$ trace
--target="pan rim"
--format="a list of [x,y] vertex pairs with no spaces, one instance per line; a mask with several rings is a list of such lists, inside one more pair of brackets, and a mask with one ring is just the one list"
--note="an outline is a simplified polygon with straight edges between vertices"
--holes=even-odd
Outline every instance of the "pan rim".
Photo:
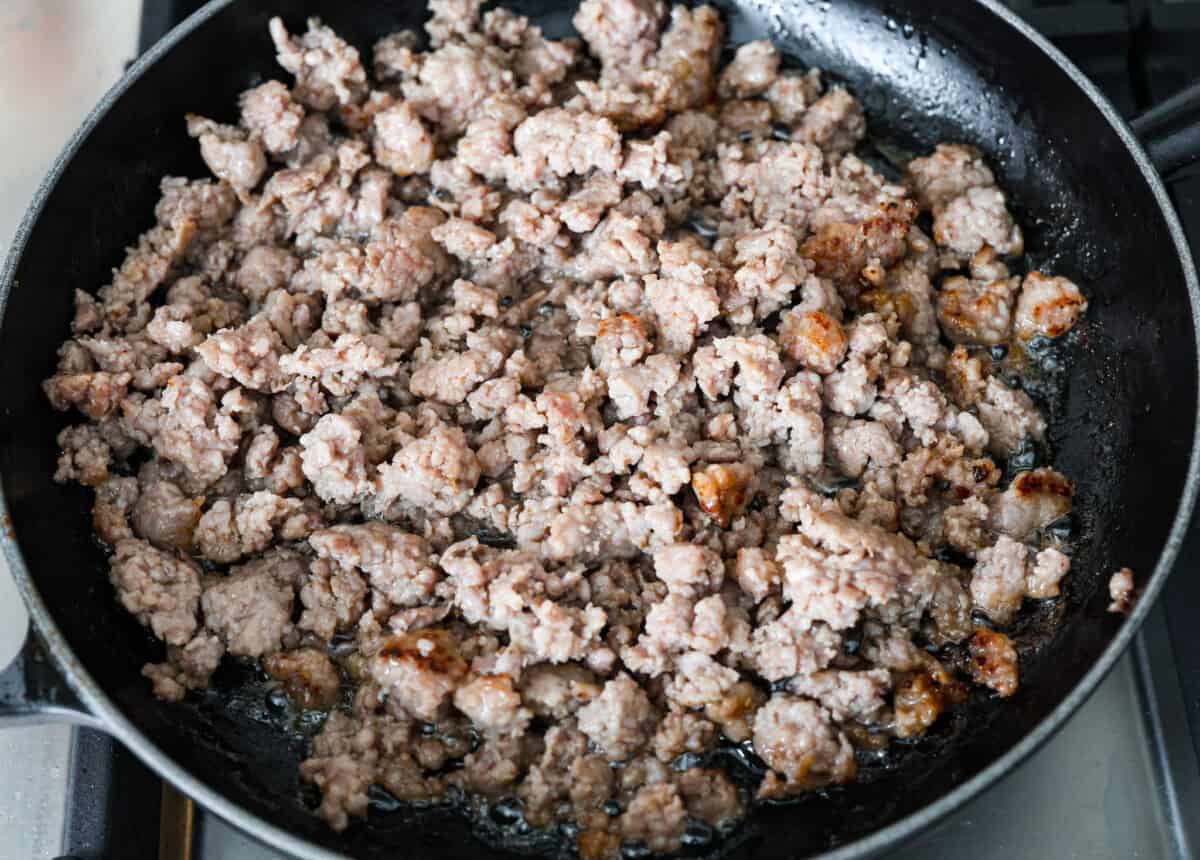
[[[883,828],[821,855],[824,860],[858,860],[924,831],[995,784],[1052,738],[1091,695],[1130,645],[1171,573],[1190,524],[1200,482],[1200,401],[1198,397],[1187,476],[1171,528],[1154,569],[1132,611],[1093,666],[1034,729],[986,767],[933,802]],[[44,639],[66,681],[96,721],[80,715],[80,723],[102,722],[104,730],[127,746],[146,765],[216,815],[253,837],[302,859],[323,860],[346,856],[289,833],[232,801],[191,774],[138,730],[92,678],[69,646],[40,596],[11,528],[0,530],[0,545],[29,613],[31,625]],[[1124,118],[1090,80],[1048,40],[998,0],[974,0],[979,10],[994,15],[1048,56],[1091,101],[1124,144],[1155,198],[1176,251],[1189,299],[1196,357],[1200,360],[1200,285],[1188,242],[1162,180]],[[42,180],[13,238],[0,277],[0,327],[4,320],[17,267],[29,238],[65,168],[106,113],[146,71],[198,27],[237,0],[210,0],[139,57],[94,107],[68,141]],[[0,474],[0,518],[11,523],[3,478]]]

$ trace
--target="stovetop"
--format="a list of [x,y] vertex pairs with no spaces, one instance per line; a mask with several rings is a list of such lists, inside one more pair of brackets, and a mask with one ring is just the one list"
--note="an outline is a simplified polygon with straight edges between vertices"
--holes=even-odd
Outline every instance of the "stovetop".
[[[1175,574],[1135,644],[1089,701],[1045,748],[981,797],[889,857],[893,860],[970,856],[983,860],[1018,857],[1185,858],[1200,853],[1200,632],[1200,578]],[[0,732],[0,857],[192,860],[286,860],[186,802],[103,734],[59,727]],[[33,0],[0,2],[0,56],[24,56],[33,64],[25,81],[10,62],[0,74],[0,152],[0,254],[4,249],[36,182],[76,122],[119,74],[123,64],[203,3],[190,0],[80,0],[69,9]],[[1132,115],[1200,77],[1200,0],[1080,0],[1009,0],[1009,5],[1051,38],[1104,90],[1123,113]],[[1200,251],[1200,168],[1172,183],[1171,192],[1194,248]],[[13,652],[23,621],[8,575],[0,561],[0,664]],[[1200,556],[1200,527],[1183,549],[1181,567]],[[28,116],[30,91],[37,91],[38,108],[20,130],[4,117]]]

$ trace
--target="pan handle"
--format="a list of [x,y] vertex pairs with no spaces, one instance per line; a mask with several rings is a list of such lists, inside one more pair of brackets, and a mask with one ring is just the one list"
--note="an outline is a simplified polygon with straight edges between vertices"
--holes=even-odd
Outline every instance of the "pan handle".
[[1131,127],[1141,140],[1154,166],[1165,179],[1200,159],[1200,82],[1196,82],[1183,89],[1167,100],[1143,113],[1131,121]]
[[27,725],[64,722],[104,730],[103,722],[89,712],[60,673],[50,656],[45,641],[31,623],[22,648],[6,669],[0,672],[0,728]]

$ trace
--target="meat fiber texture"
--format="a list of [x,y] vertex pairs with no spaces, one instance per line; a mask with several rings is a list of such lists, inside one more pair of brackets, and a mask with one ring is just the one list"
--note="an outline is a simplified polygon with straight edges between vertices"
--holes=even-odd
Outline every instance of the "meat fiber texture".
[[[181,116],[212,177],[163,179],[153,222],[97,291],[76,284],[76,314],[45,392],[54,408],[78,417],[60,432],[56,478],[94,488],[94,530],[112,551],[109,575],[120,603],[162,643],[163,657],[142,670],[160,698],[175,702],[207,686],[222,660],[254,661],[295,709],[328,713],[301,772],[322,794],[318,814],[337,830],[368,813],[368,790],[424,802],[462,791],[478,809],[506,797],[533,828],[571,822],[581,857],[677,850],[687,830],[731,827],[757,798],[783,798],[855,779],[855,750],[922,733],[975,682],[1008,696],[1018,688],[1020,643],[1003,637],[1026,601],[1053,600],[1069,585],[1069,549],[1054,538],[1073,501],[1071,481],[1045,465],[1003,482],[1005,469],[1044,449],[1047,425],[1032,397],[1013,383],[1022,357],[1066,336],[1087,311],[1086,292],[1062,274],[1016,271],[1024,238],[983,155],[962,143],[941,144],[892,182],[854,154],[868,127],[858,95],[786,64],[768,41],[745,43],[722,69],[723,21],[710,6],[670,8],[660,0],[584,0],[573,19],[581,39],[551,40],[522,16],[472,0],[432,0],[427,43],[410,31],[385,36],[366,57],[317,20],[269,24],[282,75],[242,93],[235,122]],[[752,744],[769,772],[749,794],[705,756],[723,741]],[[995,671],[942,662],[934,648],[967,643]]]

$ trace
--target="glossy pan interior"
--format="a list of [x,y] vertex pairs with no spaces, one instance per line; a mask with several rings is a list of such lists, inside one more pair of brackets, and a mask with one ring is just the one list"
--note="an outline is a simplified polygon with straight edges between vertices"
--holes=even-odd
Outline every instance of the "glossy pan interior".
[[[722,2],[733,43],[768,35],[798,64],[821,66],[849,84],[866,105],[874,135],[914,150],[941,140],[967,140],[986,151],[1026,230],[1029,259],[1085,284],[1092,303],[1072,358],[1066,397],[1051,410],[1057,466],[1077,481],[1078,547],[1065,599],[1043,607],[1023,623],[1022,684],[1016,697],[999,705],[979,698],[881,765],[864,767],[864,782],[757,812],[725,848],[734,856],[793,857],[843,846],[908,816],[906,823],[846,849],[856,854],[903,835],[987,781],[951,793],[1013,749],[1027,753],[1092,686],[1128,638],[1130,622],[1104,612],[1106,576],[1119,565],[1131,565],[1141,586],[1156,590],[1169,565],[1159,563],[1181,504],[1191,509],[1190,465],[1196,417],[1197,351],[1188,263],[1163,209],[1161,191],[1094,101],[1057,61],[989,6],[958,0],[898,2],[782,0],[763,4]],[[303,734],[281,732],[247,671],[228,666],[217,675],[215,690],[175,707],[156,702],[138,668],[161,655],[144,630],[114,602],[103,553],[90,534],[89,491],[53,484],[56,431],[67,422],[47,405],[38,383],[53,371],[56,347],[67,334],[73,288],[96,289],[151,218],[161,175],[205,175],[195,145],[183,131],[186,111],[231,120],[239,90],[284,72],[275,65],[266,23],[278,11],[293,29],[317,14],[368,55],[374,38],[399,28],[420,26],[421,4],[362,0],[284,2],[216,3],[140,63],[125,91],[111,96],[62,164],[14,266],[0,340],[3,416],[0,420],[0,475],[22,564],[14,566],[41,594],[34,617],[53,620],[51,647],[69,646],[68,672],[84,698],[136,751],[211,805],[267,839],[309,856],[321,856],[320,846],[364,857],[479,857],[480,844],[460,819],[444,811],[377,813],[338,837],[308,812],[295,767],[304,754]],[[509,2],[553,35],[568,33],[574,2]]]

